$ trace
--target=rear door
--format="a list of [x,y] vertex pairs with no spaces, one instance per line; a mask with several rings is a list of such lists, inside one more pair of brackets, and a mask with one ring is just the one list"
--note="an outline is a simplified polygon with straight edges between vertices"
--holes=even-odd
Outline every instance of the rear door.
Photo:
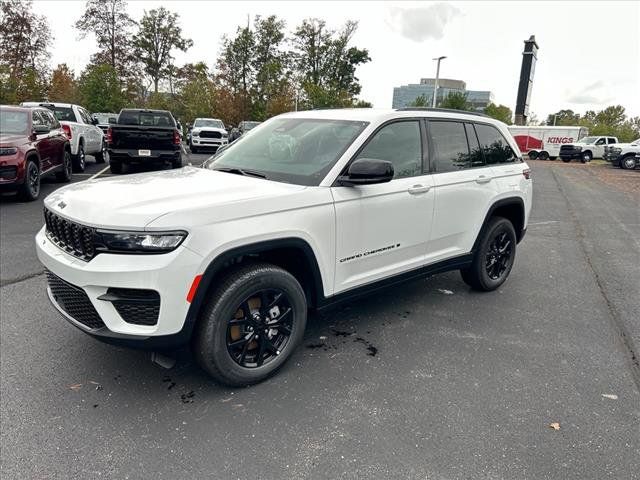
[[[45,172],[51,168],[51,158],[54,153],[54,144],[49,137],[49,132],[45,133],[39,133],[36,137],[37,149],[40,156],[40,166],[41,172]],[[45,126],[49,127],[47,120],[40,110],[32,110],[32,123],[34,127],[39,126]]]
[[427,126],[431,163],[435,188],[435,206],[433,224],[427,252],[427,260],[431,262],[453,257],[470,252],[477,230],[482,223],[489,204],[498,192],[498,183],[494,170],[485,160],[485,156],[472,123],[459,120],[429,119]]
[[45,122],[49,125],[50,129],[48,140],[50,144],[50,166],[53,167],[63,164],[64,149],[67,139],[63,131],[59,122],[52,111],[48,110],[41,110],[40,112]]

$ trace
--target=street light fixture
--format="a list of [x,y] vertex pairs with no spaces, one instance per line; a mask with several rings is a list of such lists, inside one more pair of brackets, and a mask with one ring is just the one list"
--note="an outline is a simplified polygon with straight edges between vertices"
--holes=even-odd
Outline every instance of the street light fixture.
[[436,102],[438,86],[439,78],[440,64],[441,60],[442,60],[448,57],[445,56],[439,56],[441,57],[434,58],[432,59],[437,61],[437,70],[435,80],[434,88],[434,92],[432,102],[432,107],[436,109]]

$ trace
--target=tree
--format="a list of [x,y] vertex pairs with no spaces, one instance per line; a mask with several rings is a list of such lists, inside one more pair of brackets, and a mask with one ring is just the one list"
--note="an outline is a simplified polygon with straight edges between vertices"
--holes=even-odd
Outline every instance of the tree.
[[182,37],[182,30],[178,23],[178,14],[169,11],[163,7],[144,12],[138,32],[134,37],[133,42],[135,46],[137,55],[141,62],[145,73],[151,78],[154,88],[154,92],[157,93],[160,80],[165,78],[173,60],[172,51],[175,49],[185,51],[193,45],[193,41]]
[[116,70],[110,64],[89,64],[82,73],[78,83],[78,87],[82,103],[89,111],[96,112],[117,112],[125,106],[125,99],[120,88],[120,84]]
[[440,103],[438,106],[441,108],[446,108],[458,110],[464,110],[468,111],[473,109],[467,100],[467,94],[459,92],[450,92]]
[[406,106],[413,107],[428,107],[429,105],[428,100],[425,94],[422,94],[417,97],[410,103]]
[[48,95],[48,99],[53,102],[76,103],[78,102],[78,92],[77,85],[74,74],[66,64],[59,64],[53,71]]
[[550,126],[556,125],[557,126],[573,126],[577,125],[580,119],[580,115],[576,113],[569,109],[564,109],[566,110],[561,110],[553,114],[548,115],[547,119],[546,124]]
[[0,2],[0,67],[2,86],[0,90],[2,103],[15,103],[26,100],[42,99],[46,93],[48,70],[48,49],[52,40],[50,29],[45,17],[32,13],[32,1],[8,0]]
[[75,28],[81,32],[80,38],[85,38],[87,34],[91,33],[95,35],[99,50],[92,58],[93,63],[107,63],[115,69],[121,79],[129,77],[132,73],[135,62],[131,47],[130,34],[131,29],[136,23],[126,12],[127,3],[123,0],[87,0],[82,17],[75,23]]
[[502,105],[496,105],[491,103],[484,109],[484,113],[493,118],[503,122],[509,125],[512,124],[512,120],[513,114],[510,108],[506,106]]
[[177,85],[179,91],[178,95],[181,106],[181,111],[175,113],[186,123],[192,123],[195,118],[200,117],[211,117],[216,115],[216,92],[215,85],[210,76],[208,68],[202,61],[196,64],[188,64],[177,70],[177,76],[178,80]]

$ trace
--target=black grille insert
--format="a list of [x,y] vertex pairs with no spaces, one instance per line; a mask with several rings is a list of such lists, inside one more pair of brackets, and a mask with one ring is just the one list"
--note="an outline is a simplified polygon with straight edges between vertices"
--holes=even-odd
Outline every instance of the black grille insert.
[[158,292],[153,290],[137,289],[109,288],[106,293],[98,298],[101,300],[110,301],[116,310],[125,322],[132,324],[149,326],[157,324],[160,306],[160,297]]
[[201,131],[199,135],[202,138],[211,138],[218,139],[222,138],[222,134],[221,132],[211,131]]
[[17,167],[15,166],[3,166],[1,167],[0,168],[0,178],[4,180],[12,180],[16,178],[17,176]]
[[46,272],[49,288],[54,299],[60,308],[76,321],[91,329],[99,329],[105,327],[105,325],[88,297],[82,288],[70,284],[48,270]]
[[46,232],[50,240],[63,250],[72,255],[85,261],[89,261],[95,256],[94,239],[94,228],[78,224],[68,220],[56,214],[45,208],[44,213],[46,228]]

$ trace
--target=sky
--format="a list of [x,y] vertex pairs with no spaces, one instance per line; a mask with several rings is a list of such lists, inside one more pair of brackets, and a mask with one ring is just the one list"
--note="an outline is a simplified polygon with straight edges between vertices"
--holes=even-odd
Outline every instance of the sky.
[[[194,46],[185,53],[175,52],[176,64],[204,61],[211,67],[215,65],[222,35],[232,35],[239,25],[246,25],[247,17],[275,15],[285,20],[289,32],[305,18],[314,17],[325,19],[329,27],[338,29],[347,19],[358,21],[360,25],[352,43],[356,46],[368,49],[372,61],[358,68],[356,75],[363,85],[360,98],[372,102],[376,108],[391,108],[393,87],[418,82],[420,78],[436,76],[434,57],[447,56],[442,62],[440,77],[464,80],[468,89],[493,91],[496,102],[514,109],[524,41],[534,34],[539,46],[530,109],[540,120],[559,109],[571,109],[580,113],[616,104],[622,104],[631,116],[640,116],[640,2],[593,1],[515,2],[453,2],[267,1],[263,2],[147,1],[136,0],[128,2],[128,12],[138,21],[145,11],[162,6],[179,13],[184,35],[194,40]],[[92,35],[80,40],[73,25],[83,12],[84,1],[34,1],[34,10],[48,18],[55,39],[51,51],[51,67],[65,62],[79,74],[97,47]]]

